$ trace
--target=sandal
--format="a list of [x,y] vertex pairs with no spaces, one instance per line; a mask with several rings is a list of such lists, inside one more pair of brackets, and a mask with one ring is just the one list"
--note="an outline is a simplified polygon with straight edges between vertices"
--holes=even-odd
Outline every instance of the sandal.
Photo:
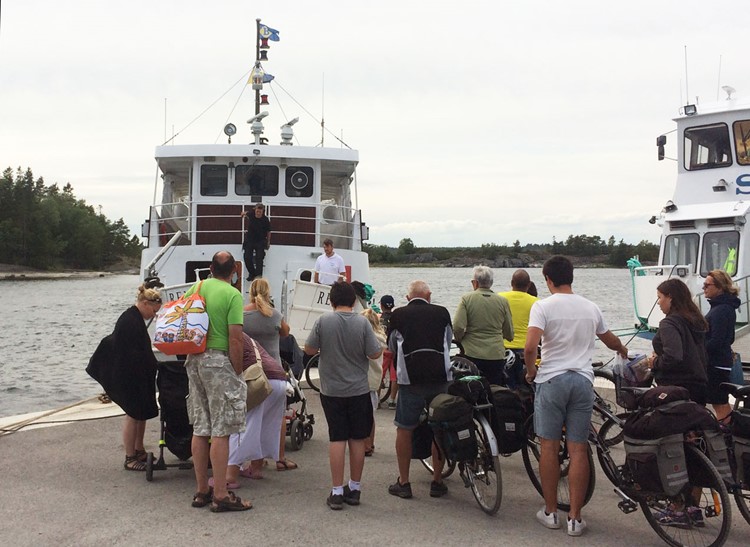
[[287,459],[276,461],[276,471],[282,471],[293,470],[298,468],[297,464],[291,460]]
[[199,508],[205,507],[206,505],[210,504],[213,498],[213,488],[209,488],[208,492],[204,493],[200,492],[196,492],[193,497],[192,503],[192,507]]
[[248,510],[252,508],[252,503],[248,501],[244,503],[241,498],[230,491],[226,497],[222,499],[214,499],[209,511],[214,512],[243,511]]
[[146,464],[138,459],[138,457],[134,455],[135,456],[126,456],[124,467],[126,470],[137,471],[146,471]]
[[147,461],[148,453],[144,448],[144,450],[140,450],[136,449],[135,453],[135,457],[136,457],[138,461],[146,463],[145,462]]

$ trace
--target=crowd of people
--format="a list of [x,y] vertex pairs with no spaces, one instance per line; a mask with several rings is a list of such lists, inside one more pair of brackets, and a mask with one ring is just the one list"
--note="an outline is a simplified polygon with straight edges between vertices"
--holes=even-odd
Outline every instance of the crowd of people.
[[[325,501],[332,510],[360,504],[365,461],[375,450],[374,414],[378,406],[381,375],[391,375],[388,408],[394,408],[396,466],[399,473],[387,493],[400,498],[412,498],[410,471],[413,433],[427,404],[436,394],[445,393],[452,379],[450,351],[455,340],[490,383],[515,387],[524,382],[535,384],[534,427],[541,443],[540,472],[545,504],[535,516],[545,528],[563,527],[557,510],[558,448],[564,429],[570,454],[570,509],[567,516],[567,534],[580,536],[587,526],[581,515],[588,478],[587,440],[594,398],[592,360],[596,338],[625,359],[629,351],[608,327],[598,305],[573,292],[574,267],[566,257],[555,256],[546,261],[541,271],[549,296],[540,299],[527,271],[517,269],[510,278],[511,291],[493,292],[493,271],[484,265],[473,268],[472,290],[462,296],[453,318],[445,307],[431,303],[431,288],[421,279],[409,283],[406,305],[396,308],[392,295],[380,298],[381,313],[372,309],[356,312],[357,295],[353,285],[341,279],[347,272],[329,240],[316,268],[315,280],[330,285],[331,312],[317,318],[303,347],[307,355],[319,354],[320,398],[328,427],[331,488]],[[188,415],[194,431],[191,445],[196,487],[191,505],[217,512],[249,510],[253,505],[235,494],[239,478],[262,479],[266,458],[276,463],[277,471],[295,470],[298,464],[285,457],[286,372],[281,365],[279,342],[291,329],[272,305],[268,280],[254,274],[248,304],[243,310],[242,295],[230,284],[236,261],[228,251],[216,252],[211,263],[211,277],[201,287],[210,323],[206,351],[188,356],[185,366],[189,384]],[[712,308],[704,318],[683,281],[671,278],[658,285],[656,297],[664,315],[647,362],[658,385],[683,385],[696,403],[711,403],[720,421],[730,415],[727,397],[717,386],[728,379],[732,367],[735,313],[740,301],[731,277],[719,269],[709,273],[702,289]],[[154,383],[156,364],[144,323],[158,312],[162,302],[157,289],[140,286],[135,305],[121,315],[106,349],[100,344],[98,361],[112,364],[105,389],[126,413],[123,431],[126,470],[145,470],[144,435],[146,420],[157,416]],[[245,411],[247,387],[241,373],[254,363],[260,363],[272,389],[262,404]],[[449,491],[441,476],[444,461],[433,444],[433,476],[428,495],[441,498]],[[263,271],[261,242],[254,249],[261,257],[254,272]],[[513,367],[506,367],[506,355],[514,354]]]

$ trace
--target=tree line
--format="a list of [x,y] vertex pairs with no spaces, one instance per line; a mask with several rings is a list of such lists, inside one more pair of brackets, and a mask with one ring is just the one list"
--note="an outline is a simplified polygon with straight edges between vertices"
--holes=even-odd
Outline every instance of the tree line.
[[30,168],[23,171],[20,167],[14,172],[10,167],[3,171],[0,181],[0,263],[15,264],[38,269],[51,270],[65,268],[96,270],[109,266],[124,258],[134,258],[139,257],[142,247],[139,237],[131,235],[122,218],[112,222],[84,201],[76,198],[69,182],[60,189],[56,183],[47,187],[42,177],[35,179]]
[[643,240],[635,245],[626,243],[621,239],[617,241],[613,235],[605,241],[599,236],[569,235],[565,241],[557,241],[554,237],[551,243],[534,244],[530,243],[522,245],[518,239],[511,245],[500,245],[493,243],[486,243],[478,247],[417,247],[411,238],[405,238],[401,240],[398,247],[364,244],[364,249],[367,253],[371,264],[388,264],[411,263],[421,255],[430,255],[432,261],[436,262],[453,259],[458,256],[480,260],[494,261],[501,257],[528,259],[535,261],[542,261],[552,255],[559,254],[590,259],[594,262],[615,267],[625,267],[628,259],[638,254],[642,263],[656,263],[658,259],[659,245]]

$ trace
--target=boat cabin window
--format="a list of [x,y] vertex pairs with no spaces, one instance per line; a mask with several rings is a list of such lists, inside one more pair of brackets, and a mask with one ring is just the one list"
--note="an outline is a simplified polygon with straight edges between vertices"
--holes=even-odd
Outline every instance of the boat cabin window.
[[270,196],[274,196],[278,195],[279,181],[279,170],[277,166],[267,165],[239,165],[235,167],[235,191],[237,195]]
[[735,230],[722,232],[709,232],[704,235],[701,265],[701,274],[704,278],[711,271],[715,269],[720,269],[726,271],[731,277],[737,273],[737,256],[739,240],[739,233]]
[[696,170],[730,166],[732,162],[729,132],[727,125],[723,123],[688,128],[684,132],[684,167],[688,170]]
[[734,122],[733,127],[737,157],[737,162],[741,165],[750,165],[750,120],[741,120]]
[[314,178],[314,172],[312,167],[303,167],[289,166],[286,168],[285,181],[285,192],[287,197],[311,197],[313,194]]
[[699,242],[699,236],[695,233],[671,235],[666,236],[662,261],[662,265],[684,265],[693,264],[693,272],[697,263]]
[[204,164],[201,165],[200,192],[202,196],[226,196],[228,185],[228,168],[226,165]]

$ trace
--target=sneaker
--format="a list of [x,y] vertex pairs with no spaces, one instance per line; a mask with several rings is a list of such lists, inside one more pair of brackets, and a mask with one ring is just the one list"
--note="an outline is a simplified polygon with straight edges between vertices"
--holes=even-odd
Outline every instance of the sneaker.
[[433,480],[430,487],[430,496],[435,498],[443,496],[448,493],[448,487],[442,482],[439,483]]
[[327,505],[333,510],[342,510],[344,501],[344,496],[339,494],[340,495],[336,495],[332,493],[328,497],[326,501]]
[[544,507],[537,512],[536,517],[539,522],[546,527],[550,529],[560,529],[560,524],[558,519],[558,515],[556,512],[547,514]]
[[389,494],[402,498],[407,499],[412,497],[412,492],[410,483],[400,484],[400,477],[396,482],[388,487]]
[[686,513],[681,511],[675,511],[671,509],[666,509],[661,511],[661,515],[657,519],[658,523],[663,526],[671,526],[679,528],[690,528],[690,522]]
[[570,536],[581,536],[586,528],[587,526],[586,522],[582,518],[578,520],[568,517],[567,522],[567,534]]
[[687,508],[687,516],[690,522],[694,527],[705,527],[705,523],[703,517],[702,511],[699,507],[691,506]]
[[360,503],[361,490],[351,490],[348,485],[345,485],[344,488],[343,500],[346,504],[350,505],[355,506],[359,505]]
[[396,401],[394,400],[389,400],[391,399],[387,400],[387,408],[391,410],[395,410],[396,408]]

